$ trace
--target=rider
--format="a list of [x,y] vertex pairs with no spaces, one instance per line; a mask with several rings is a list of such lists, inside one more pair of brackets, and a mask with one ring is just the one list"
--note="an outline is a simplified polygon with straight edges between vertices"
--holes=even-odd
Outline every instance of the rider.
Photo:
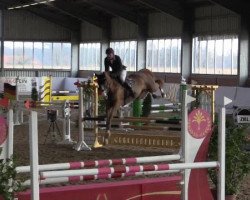
[[111,77],[115,79],[129,92],[131,96],[134,96],[134,93],[132,89],[129,84],[125,81],[126,79],[127,72],[126,71],[126,67],[122,64],[121,59],[119,56],[114,54],[114,50],[112,48],[107,48],[106,51],[107,58],[106,56],[104,63],[105,65],[105,71],[108,72],[109,72],[110,66],[112,70],[110,73]]

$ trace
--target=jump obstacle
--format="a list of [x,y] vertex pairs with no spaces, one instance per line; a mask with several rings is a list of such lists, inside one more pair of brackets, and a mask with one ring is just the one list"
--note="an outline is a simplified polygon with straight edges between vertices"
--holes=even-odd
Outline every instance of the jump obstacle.
[[[181,121],[177,119],[173,120],[169,119],[149,117],[150,118],[134,117],[122,117],[118,118],[113,118],[112,121],[117,123],[112,125],[111,127],[127,129],[126,128],[137,130],[161,130],[168,131],[169,134],[164,136],[162,135],[152,135],[138,134],[134,133],[132,134],[112,133],[110,138],[109,143],[113,145],[134,146],[170,148],[178,149],[180,146],[180,136],[172,133],[180,132],[180,127]],[[217,86],[193,86],[193,95],[200,99],[203,98],[202,101],[199,101],[202,107],[210,112],[213,119],[214,119],[214,92]],[[97,111],[92,117],[87,117],[83,118],[84,122],[90,121],[99,122],[104,121],[105,123],[105,118],[101,117],[97,117],[98,111],[94,110]],[[105,127],[105,124],[96,123],[94,127],[95,127],[95,143],[102,134],[98,134],[96,131],[98,131],[98,127]],[[130,125],[135,122],[143,123],[143,126]],[[184,83],[181,86],[181,91],[187,87]],[[84,129],[81,129],[79,133],[80,135],[84,134]],[[83,103],[79,103],[79,107],[83,107]],[[157,124],[164,124],[164,126],[154,125]],[[98,95],[93,98],[98,99]],[[84,136],[79,136],[79,138],[84,138]],[[123,124],[127,122],[131,124]],[[89,145],[95,147],[95,146],[96,145]],[[213,92],[210,92],[211,88]],[[176,104],[179,106],[182,104]],[[81,109],[85,111],[85,108]],[[168,106],[167,104],[163,106]],[[205,98],[202,97],[205,96]]]
[[46,102],[61,101],[68,101],[66,100],[73,101],[78,101],[79,99],[79,97],[76,91],[53,91],[52,88],[52,76],[48,76],[50,77],[44,77],[43,85],[40,87],[41,91],[41,93],[40,98],[42,102]]
[[[218,155],[220,161],[205,162],[209,140],[211,133],[211,120],[208,114],[203,109],[197,109],[192,112],[189,117],[189,126],[187,118],[187,106],[193,99],[185,95],[185,102],[182,106],[183,110],[182,133],[183,138],[181,152],[176,156],[171,155],[171,160],[180,159],[185,163],[171,164],[145,165],[104,167],[93,169],[50,171],[40,172],[41,178],[50,179],[64,177],[75,181],[83,179],[92,176],[94,179],[104,177],[121,176],[125,173],[135,173],[174,170],[183,170],[183,176],[158,178],[138,181],[127,181],[115,183],[104,183],[88,185],[58,187],[41,189],[40,194],[40,199],[70,199],[75,200],[84,198],[85,199],[141,199],[141,197],[149,197],[150,199],[165,200],[169,200],[180,199],[180,190],[178,185],[182,184],[182,191],[181,193],[182,199],[213,200],[207,181],[207,171],[203,168],[218,167],[219,171],[218,183],[218,200],[224,200],[225,180],[225,105],[231,102],[226,98],[224,100],[224,105],[221,105],[219,121],[219,141],[218,145],[219,149]],[[31,110],[30,130],[31,174],[34,177],[31,179],[32,189],[33,190],[17,194],[19,199],[29,199],[31,193],[33,200],[39,199],[39,172],[43,167],[38,165],[37,124],[37,113]],[[109,166],[115,163],[134,164],[139,163],[138,158],[126,160],[122,159],[114,161],[96,161],[88,162],[90,166]],[[78,163],[70,166],[74,169],[84,167],[84,163]],[[149,158],[140,158],[143,163],[154,162]],[[197,122],[197,116],[206,120]],[[158,156],[156,160],[161,157],[163,161],[167,156]],[[198,131],[199,127],[202,128],[203,131]]]
[[[79,89],[79,96],[82,96],[78,98],[79,112],[79,116],[83,117],[85,116],[81,116],[85,110],[91,110],[91,115],[94,116],[91,120],[85,117],[84,124],[79,120],[79,140],[75,148],[77,150],[90,150],[90,146],[95,148],[101,146],[98,141],[98,137],[103,135],[97,133],[100,127],[105,127],[105,124],[101,124],[94,119],[98,114],[98,86],[93,84],[94,82],[92,79],[91,83],[94,91],[91,97],[93,101],[90,98],[88,102],[84,102],[85,107],[80,108],[83,104],[80,99],[84,97],[85,93],[80,94],[80,86]],[[118,134],[114,133],[110,139],[109,143],[116,145],[134,145],[155,147],[172,148],[178,148],[180,145],[180,137],[172,135],[168,136],[153,136],[138,134],[128,135],[130,134]],[[163,126],[156,125],[150,125],[150,123],[159,122],[152,119],[149,121],[145,121],[141,118],[136,118],[138,119],[128,117],[124,118],[122,117],[119,119],[113,119],[112,121],[120,124],[113,124],[112,127],[129,129],[140,130],[162,130],[170,132],[180,131],[180,124],[174,125],[167,120],[164,120],[167,125]],[[204,109],[211,111],[214,120],[214,92],[218,86],[192,86],[193,95],[200,99],[200,102]],[[65,110],[66,115],[66,119],[64,121],[63,142],[72,144],[72,141],[70,137],[70,111],[71,107],[69,103]],[[156,113],[174,111],[180,111],[180,103],[175,104],[157,105],[152,105],[153,109],[152,112]],[[94,129],[94,134],[92,137],[88,134],[84,136],[84,128],[90,128]],[[134,122],[140,122],[145,124],[142,126],[130,125]],[[186,84],[181,84],[180,91],[186,88]],[[202,99],[201,93],[202,94],[206,93],[205,98]],[[51,84],[51,77],[47,77],[50,78],[47,82]],[[175,109],[168,109],[172,107],[173,105]],[[124,124],[124,122],[131,123],[129,124]],[[106,119],[103,118],[100,122]],[[85,83],[85,88],[87,85]]]

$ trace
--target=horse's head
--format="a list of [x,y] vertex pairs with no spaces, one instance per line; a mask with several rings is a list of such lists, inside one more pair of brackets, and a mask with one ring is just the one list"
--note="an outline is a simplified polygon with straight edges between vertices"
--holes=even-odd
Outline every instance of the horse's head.
[[104,73],[100,73],[102,74],[95,74],[96,78],[97,76],[97,82],[99,87],[99,91],[100,90],[104,91],[105,90],[105,86],[106,78]]

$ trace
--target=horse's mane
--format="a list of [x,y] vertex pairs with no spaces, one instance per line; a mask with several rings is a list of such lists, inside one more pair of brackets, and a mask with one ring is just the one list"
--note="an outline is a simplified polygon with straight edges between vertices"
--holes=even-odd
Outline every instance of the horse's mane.
[[109,72],[104,72],[105,78],[106,79],[105,83],[106,87],[110,89],[111,90],[115,89],[117,85],[119,85],[116,80],[112,79],[109,74]]

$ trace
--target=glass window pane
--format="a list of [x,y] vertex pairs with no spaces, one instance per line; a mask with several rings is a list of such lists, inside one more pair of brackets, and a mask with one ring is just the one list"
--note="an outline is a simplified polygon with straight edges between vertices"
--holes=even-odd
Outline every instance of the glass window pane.
[[4,68],[13,68],[14,64],[14,48],[13,44],[14,45],[12,41],[5,41],[4,44]]
[[83,70],[83,65],[84,67],[83,60],[83,56],[84,48],[84,44],[80,44],[80,49],[79,62],[79,69],[82,70]]
[[99,71],[100,69],[100,59],[101,53],[100,55],[101,48],[101,44],[99,43],[83,43],[85,44],[80,44],[80,70],[94,70]]
[[62,43],[62,69],[70,69],[71,67],[70,68],[71,64],[71,44],[69,43]]
[[52,43],[44,43],[43,46],[43,68],[50,69],[52,69]]
[[34,68],[39,68],[39,69],[43,67],[43,46],[42,42],[34,42],[34,60],[33,62]]
[[202,74],[206,74],[207,72],[207,41],[203,41],[205,40],[201,41],[200,42],[200,73]]
[[29,69],[33,68],[33,48],[34,50],[33,46],[33,42],[24,42],[24,68],[31,68]]
[[152,40],[148,40],[147,43],[147,54],[146,65],[149,70],[152,70],[152,50],[153,44]]
[[154,72],[165,72],[176,73],[180,73],[181,57],[181,39],[156,39],[154,40],[148,40],[147,43],[147,59],[146,57],[147,68],[153,71]]
[[213,74],[216,72],[214,71],[215,65],[215,41],[213,40],[208,40],[208,59],[207,63],[208,67],[207,65],[208,70],[207,73],[209,74]]
[[130,66],[128,70],[129,71],[136,71],[136,59],[137,47],[137,43],[134,41],[133,40],[130,44],[130,52],[131,50],[130,55]]
[[123,65],[127,67],[127,71],[135,71],[136,69],[136,60],[137,42],[135,41],[123,41],[119,42],[112,42],[110,43],[110,47],[114,49],[116,55],[118,55],[121,59]]
[[193,67],[192,72],[195,73],[199,73],[199,51],[200,53],[199,48],[199,44],[198,37],[197,37],[193,39]]
[[95,66],[95,70],[98,71],[101,69],[100,61],[101,55],[101,44],[100,43],[96,43],[95,46],[96,56],[95,61],[96,59]]
[[159,72],[164,72],[165,70],[165,42],[162,38],[162,40],[159,40]]
[[172,63],[171,68],[171,72],[178,72],[178,41],[177,39],[173,39],[172,41],[171,52],[171,57]]
[[171,39],[167,39],[166,41],[165,39],[165,72],[171,72],[171,43],[172,43]]
[[153,50],[152,59],[152,71],[157,72],[158,72],[158,55],[159,45],[159,41],[157,40],[153,40],[153,48],[152,52]]
[[232,59],[233,59],[232,64],[232,74],[235,75],[237,74],[238,64],[238,38],[234,38],[233,41],[232,48],[233,52]]
[[234,35],[230,36],[225,36],[217,36],[197,37],[193,39],[193,56],[192,71],[193,73],[212,74],[226,74],[230,75],[233,74],[237,74],[238,58],[238,37]]
[[222,72],[223,60],[223,40],[216,40],[215,43],[215,73],[218,74],[222,74],[223,70]]
[[223,74],[232,74],[232,40],[230,39],[225,39],[224,42],[223,53],[224,51],[223,62]]
[[23,42],[14,42],[14,68],[23,68],[24,64],[24,60],[23,57],[24,55]]
[[[42,68],[51,69],[54,62],[55,68],[60,69],[71,69],[71,43],[53,43],[33,42],[5,41],[4,44],[5,55],[4,56],[4,68],[20,68],[31,69],[33,68],[40,69]],[[52,53],[54,47],[55,51]],[[52,56],[54,52],[55,57]]]
[[53,55],[53,69],[58,69],[62,68],[61,64],[62,52],[62,47],[61,43],[53,43],[53,53],[52,51]]
[[177,72],[180,73],[181,71],[181,54],[182,56],[181,51],[181,39],[178,39],[178,67]]
[[126,41],[128,42],[125,42],[125,49],[124,54],[121,54],[122,53],[121,48],[119,48],[120,50],[119,52],[121,53],[116,55],[119,55],[120,56],[122,61],[123,65],[127,66],[128,70],[130,66],[130,59],[129,61],[130,55],[130,42]]

